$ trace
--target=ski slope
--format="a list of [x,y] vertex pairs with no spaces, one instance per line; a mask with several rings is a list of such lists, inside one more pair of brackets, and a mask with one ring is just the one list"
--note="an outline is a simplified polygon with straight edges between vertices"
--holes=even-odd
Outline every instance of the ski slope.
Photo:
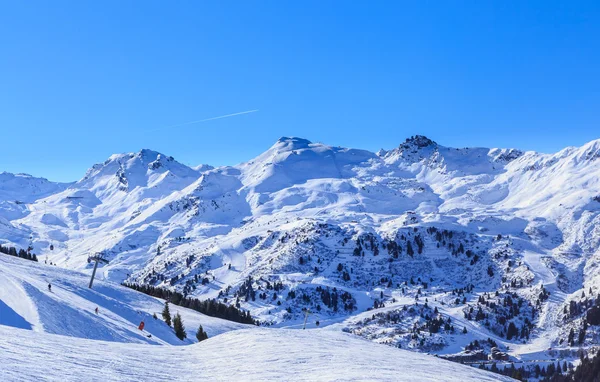
[[242,380],[247,381],[364,381],[368,380],[417,382],[422,381],[507,381],[511,379],[433,357],[385,347],[339,332],[316,330],[254,329],[229,332],[194,345],[182,347],[141,345],[77,339],[28,331],[0,326],[0,363],[4,380],[13,381],[43,380],[48,381],[193,381],[203,380],[220,381]]
[[[118,342],[181,345],[196,341],[194,334],[200,324],[210,337],[228,331],[249,327],[245,325],[207,316],[191,310],[173,305],[170,306],[171,314],[180,313],[187,328],[189,339],[183,342],[176,338],[172,330],[161,319],[156,320],[151,316],[155,313],[160,318],[163,306],[163,301],[112,283],[96,279],[93,289],[88,289],[89,276],[57,267],[19,259],[0,254],[0,324],[41,332],[91,339]],[[138,331],[138,325],[143,320],[145,324],[144,332]],[[95,313],[95,307],[99,307],[99,314]],[[51,291],[48,290],[48,284],[52,285]]]

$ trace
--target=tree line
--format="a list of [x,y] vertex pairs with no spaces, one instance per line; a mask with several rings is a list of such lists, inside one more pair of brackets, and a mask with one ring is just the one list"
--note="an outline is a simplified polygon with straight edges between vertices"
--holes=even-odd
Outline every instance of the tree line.
[[38,260],[36,255],[26,251],[22,249],[17,250],[15,247],[8,247],[0,245],[0,253],[3,253],[7,255],[17,257],[28,260],[37,262]]
[[528,369],[522,368],[515,368],[514,364],[503,369],[499,369],[494,362],[490,370],[482,364],[480,368],[500,374],[506,375],[521,381],[525,381],[529,378],[534,378],[542,382],[596,382],[600,380],[600,353],[592,357],[580,355],[580,363],[576,368],[564,361],[561,368],[560,362],[555,364],[552,362],[546,367],[541,367],[537,365],[533,368]]
[[600,380],[600,353],[592,358],[581,356],[580,360],[581,362],[576,369],[571,371],[565,375],[555,375],[544,380],[544,382],[595,382]]
[[258,325],[258,321],[254,320],[251,316],[249,311],[245,312],[233,306],[225,304],[213,299],[201,300],[184,296],[181,292],[173,291],[164,288],[132,283],[122,283],[127,287],[151,296],[164,299],[175,305],[191,309],[209,316],[220,318],[239,323]]

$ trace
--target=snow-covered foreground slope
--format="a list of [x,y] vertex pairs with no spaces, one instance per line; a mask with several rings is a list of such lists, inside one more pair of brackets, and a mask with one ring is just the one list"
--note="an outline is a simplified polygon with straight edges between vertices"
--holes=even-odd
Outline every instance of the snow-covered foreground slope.
[[[118,342],[180,345],[192,343],[191,339],[183,342],[176,338],[172,329],[161,320],[155,320],[152,316],[155,312],[159,318],[165,302],[115,284],[96,279],[93,290],[88,288],[89,277],[80,273],[48,265],[36,263],[0,254],[0,324],[35,331],[84,338]],[[179,311],[189,332],[189,337],[196,341],[193,335],[200,324],[210,336],[249,326],[207,316],[191,310],[171,305],[172,315]],[[137,329],[141,321],[145,321],[145,328],[143,332]],[[99,307],[99,314],[95,313],[95,307]],[[51,283],[51,292],[47,287]]]
[[3,380],[12,381],[174,381],[196,381],[200,380],[223,381],[239,380],[250,381],[349,381],[356,380],[401,381],[499,381],[511,379],[429,356],[384,347],[338,332],[311,330],[307,331],[262,329],[241,330],[222,334],[198,344],[182,347],[138,345],[85,340],[38,333],[0,326],[0,362]]

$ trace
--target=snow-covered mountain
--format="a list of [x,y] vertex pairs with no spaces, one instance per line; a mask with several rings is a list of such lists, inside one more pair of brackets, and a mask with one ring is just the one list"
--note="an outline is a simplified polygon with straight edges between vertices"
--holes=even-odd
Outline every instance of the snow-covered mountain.
[[111,262],[99,270],[106,280],[138,282],[176,289],[201,298],[212,298],[247,309],[265,325],[295,327],[303,321],[307,307],[311,311],[308,326],[330,326],[387,344],[454,357],[488,357],[491,346],[480,345],[484,340],[520,359],[553,358],[558,348],[567,359],[579,348],[598,343],[599,331],[588,315],[599,304],[600,276],[600,140],[551,154],[502,149],[445,147],[425,137],[416,135],[393,149],[376,152],[330,146],[298,138],[283,137],[258,157],[236,166],[190,168],[165,155],[150,150],[112,156],[105,163],[94,165],[80,181],[66,185],[53,184],[39,193],[20,198],[9,182],[0,184],[1,194],[22,202],[19,215],[0,209],[1,239],[27,248],[30,234],[37,257],[66,268],[89,272],[88,255],[103,251]]
[[27,204],[33,203],[37,200],[61,191],[67,188],[69,184],[51,182],[43,178],[37,178],[27,174],[14,174],[3,172],[0,175],[0,235],[12,240],[17,240],[29,237],[28,232],[19,230],[10,223],[10,221],[24,217],[28,214]]

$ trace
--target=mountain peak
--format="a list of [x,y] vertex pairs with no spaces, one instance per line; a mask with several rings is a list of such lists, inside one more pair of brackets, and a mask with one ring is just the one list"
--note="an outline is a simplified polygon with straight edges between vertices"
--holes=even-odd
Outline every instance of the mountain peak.
[[277,141],[273,146],[273,148],[288,150],[295,150],[308,148],[312,143],[312,142],[306,139],[297,137],[280,137]]
[[406,139],[404,143],[400,144],[398,148],[389,151],[381,150],[378,152],[378,156],[384,159],[387,163],[395,162],[400,159],[412,163],[423,160],[424,158],[429,157],[435,152],[438,151],[438,144],[434,141],[422,135],[416,135]]
[[142,149],[137,152],[124,153],[111,155],[107,160],[102,163],[93,165],[80,181],[88,181],[99,176],[117,177],[120,184],[127,186],[131,188],[136,185],[147,185],[147,178],[152,174],[161,174],[167,172],[180,178],[197,177],[197,171],[176,161],[172,156],[168,156],[156,151],[148,149]]
[[306,139],[299,137],[288,137],[282,136],[284,137],[280,137],[277,141],[277,143],[299,142],[305,143],[308,144],[312,143],[312,142]]
[[421,148],[433,146],[437,146],[437,143],[434,141],[425,136],[421,135],[416,135],[406,139],[406,141],[402,144],[400,146],[404,146],[406,147],[410,145],[414,147]]
[[155,169],[158,167],[151,167],[161,162],[174,162],[175,160],[172,156],[168,156],[153,150],[144,148],[137,152],[124,153],[111,155],[106,161],[101,164],[94,165],[93,170],[110,164],[115,162],[122,166],[129,162],[136,161],[146,166],[150,169]]
[[144,148],[137,153],[138,156],[142,158],[155,159],[161,156],[164,157],[165,157],[165,155],[153,150]]
[[[17,177],[24,178],[35,178],[31,175],[26,173],[13,173],[5,171],[1,171],[3,172],[0,172],[0,176],[4,177],[15,178],[19,178]],[[46,179],[44,178],[39,178],[42,179]]]
[[216,167],[206,164],[202,164],[198,165],[191,168],[198,172],[204,172],[209,171],[214,169]]

